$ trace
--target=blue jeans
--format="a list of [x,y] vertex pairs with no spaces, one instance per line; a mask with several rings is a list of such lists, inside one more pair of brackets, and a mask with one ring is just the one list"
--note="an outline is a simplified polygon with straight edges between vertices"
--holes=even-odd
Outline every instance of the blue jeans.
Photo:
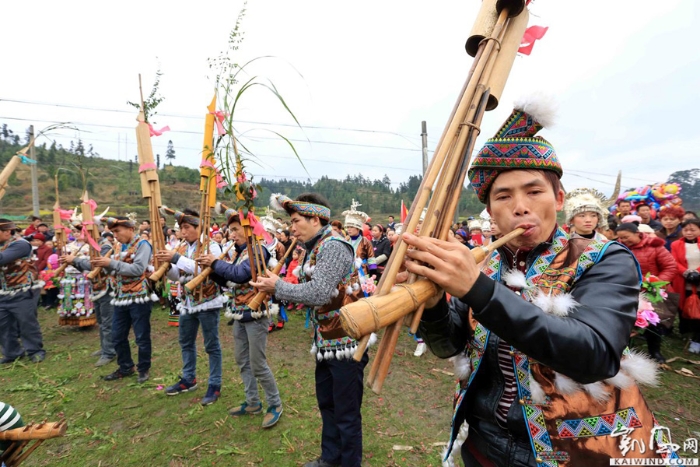
[[197,358],[196,339],[199,326],[201,325],[204,342],[205,350],[209,356],[209,378],[208,385],[221,387],[222,379],[222,355],[218,332],[221,308],[201,311],[196,313],[179,314],[179,342],[181,349],[183,364],[183,378],[191,382],[196,378],[196,362]]
[[321,455],[322,459],[332,464],[339,464],[343,467],[360,467],[362,459],[362,428],[361,407],[363,395],[363,385],[364,369],[368,361],[368,355],[366,351],[360,362],[350,359],[338,360],[334,358],[317,362],[315,373],[316,394],[323,424],[322,428]]
[[115,306],[112,324],[112,339],[117,358],[119,369],[122,374],[127,374],[133,371],[134,363],[131,354],[128,340],[129,330],[133,327],[136,343],[138,347],[138,360],[137,371],[142,372],[148,371],[151,366],[151,328],[150,324],[151,302],[145,303],[134,303],[123,306]]

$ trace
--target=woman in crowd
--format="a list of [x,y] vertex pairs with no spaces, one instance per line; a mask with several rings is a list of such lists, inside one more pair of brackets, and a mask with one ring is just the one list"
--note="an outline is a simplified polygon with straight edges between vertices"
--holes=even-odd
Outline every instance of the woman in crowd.
[[[682,239],[672,243],[671,252],[677,264],[677,273],[673,281],[673,290],[681,295],[679,304],[682,311],[688,297],[693,293],[693,285],[697,291],[700,286],[700,249],[698,245],[698,238],[700,234],[700,220],[696,218],[686,219],[681,225],[682,233]],[[689,349],[693,353],[700,353],[700,320],[685,318],[681,310],[680,321],[680,330],[681,334],[693,332]]]
[[[676,262],[673,257],[664,247],[664,240],[657,237],[652,237],[640,232],[638,226],[633,223],[621,223],[616,230],[618,240],[630,249],[639,263],[643,277],[649,272],[663,281],[671,282],[676,277],[677,267]],[[644,334],[647,340],[649,355],[660,363],[665,363],[665,359],[660,352],[661,338],[661,325],[649,325]],[[666,291],[673,291],[670,286]]]
[[371,228],[372,240],[372,244],[377,266],[377,282],[381,277],[386,265],[386,263],[392,252],[392,244],[385,234],[384,227],[380,224],[376,224]]
[[680,238],[681,238],[681,228],[680,224],[684,216],[685,212],[682,207],[675,207],[663,208],[660,210],[659,217],[663,227],[656,235],[665,240],[665,248],[670,251],[672,243]]

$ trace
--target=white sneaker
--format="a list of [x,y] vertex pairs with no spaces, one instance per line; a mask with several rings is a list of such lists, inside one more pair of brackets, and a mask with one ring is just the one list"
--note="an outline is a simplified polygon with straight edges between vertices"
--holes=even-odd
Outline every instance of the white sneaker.
[[416,357],[419,357],[423,355],[426,351],[427,350],[427,346],[425,343],[421,342],[420,344],[419,342],[414,353],[415,358]]
[[696,354],[700,354],[700,344],[699,342],[691,341],[689,349],[690,352]]

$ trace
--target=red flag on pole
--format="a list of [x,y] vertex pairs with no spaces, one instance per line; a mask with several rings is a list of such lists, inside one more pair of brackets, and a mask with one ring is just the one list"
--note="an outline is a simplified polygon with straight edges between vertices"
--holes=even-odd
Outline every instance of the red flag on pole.
[[408,214],[408,211],[405,205],[403,199],[401,202],[400,218],[400,222],[403,223],[405,223],[406,218]]
[[535,41],[543,38],[549,27],[535,26],[528,27],[525,32],[518,52],[529,56],[534,46]]

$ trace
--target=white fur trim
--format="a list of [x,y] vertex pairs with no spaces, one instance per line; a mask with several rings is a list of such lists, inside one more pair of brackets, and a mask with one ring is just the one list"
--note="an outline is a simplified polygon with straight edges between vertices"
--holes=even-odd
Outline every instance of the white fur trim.
[[471,373],[471,363],[469,357],[463,353],[461,353],[449,359],[452,361],[454,368],[455,376],[459,381],[466,380],[470,377]]
[[355,291],[359,291],[360,289],[360,284],[358,283],[354,283],[352,286],[353,290]]
[[556,316],[565,317],[575,310],[579,305],[570,293],[563,293],[557,295],[553,297],[553,304],[551,314]]
[[316,355],[318,351],[317,347],[315,343],[313,343],[311,349],[310,348],[310,352],[312,355]]
[[297,266],[292,272],[292,274],[298,278],[300,277],[301,266]]
[[108,288],[104,290],[97,293],[94,293],[90,295],[90,299],[93,301],[96,301],[103,297],[108,293],[109,289]]
[[449,456],[446,458],[448,446],[444,448],[441,457],[444,459],[442,463],[442,467],[456,467],[461,464],[461,447],[468,437],[469,427],[466,421],[461,425]]
[[512,270],[507,272],[503,276],[503,280],[507,286],[521,290],[527,288],[526,279],[524,273],[518,270]]
[[217,295],[214,299],[200,304],[193,307],[186,307],[186,301],[182,301],[176,305],[176,309],[182,314],[193,314],[198,312],[207,310],[214,309],[222,308],[227,301],[228,301],[228,297],[224,295]]
[[530,390],[532,399],[535,404],[544,404],[546,400],[546,396],[541,386],[532,376],[529,379]]
[[557,392],[566,395],[570,395],[575,393],[581,390],[581,385],[572,379],[562,374],[555,372],[554,382]]
[[659,386],[658,373],[659,369],[657,363],[645,355],[635,350],[631,350],[629,355],[625,357],[621,360],[621,370],[639,384],[649,386]]
[[534,296],[532,302],[534,304],[548,314],[561,317],[565,317],[579,305],[570,294],[567,293],[555,295],[550,295],[546,294],[539,290]]
[[215,204],[215,208],[214,209],[216,214],[219,215],[223,215],[225,211],[222,206],[221,204],[222,203],[217,201]]
[[165,205],[162,205],[158,210],[161,215],[167,218],[167,214],[166,209],[168,209],[169,208]]
[[278,264],[279,263],[277,259],[272,257],[271,256],[268,262],[268,267],[271,268],[275,268]]
[[634,380],[623,372],[624,371],[619,371],[614,377],[606,379],[605,382],[617,388],[624,389],[634,384]]
[[602,382],[594,382],[596,383],[584,384],[583,387],[584,389],[592,398],[601,403],[606,401],[610,397],[610,393],[606,387]]
[[371,332],[367,348],[369,348],[373,346],[378,340],[378,338],[377,334]]
[[530,115],[542,126],[548,128],[553,126],[555,120],[558,107],[558,103],[553,95],[542,92],[534,92],[517,100],[514,105],[515,109],[524,111]]
[[345,295],[352,295],[353,292],[352,287],[351,285],[347,285],[345,293],[347,294]]
[[362,259],[356,257],[355,260],[355,267],[359,269],[362,265]]
[[282,204],[281,205],[277,199],[277,197],[282,195],[280,193],[276,193],[271,195],[270,200],[270,206],[274,209],[278,211],[285,211],[285,210]]
[[339,294],[339,290],[337,288],[332,291],[332,298],[336,298]]

